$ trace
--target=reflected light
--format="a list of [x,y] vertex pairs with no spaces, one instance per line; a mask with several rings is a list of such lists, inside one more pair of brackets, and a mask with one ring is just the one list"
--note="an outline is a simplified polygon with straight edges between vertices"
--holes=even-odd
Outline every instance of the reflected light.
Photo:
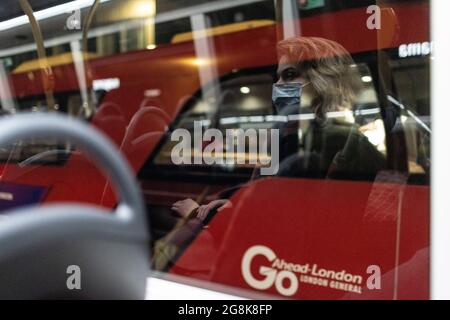
[[209,60],[200,58],[193,58],[195,59],[191,59],[190,58],[189,63],[194,65],[197,66],[204,66],[208,64],[209,64]]
[[250,88],[245,86],[240,88],[240,92],[243,94],[249,94],[250,92]]
[[[74,1],[68,2],[35,12],[34,14],[37,21],[46,19],[60,15],[65,15],[69,12],[76,10],[80,10],[92,6],[92,0],[76,0]],[[23,15],[18,17],[4,21],[0,22],[0,31],[2,31],[17,27],[23,25],[27,25],[29,22],[27,15]],[[101,0],[100,3],[105,3],[111,0]]]
[[93,87],[94,91],[102,90],[106,91],[110,91],[116,89],[118,89],[120,86],[120,79],[118,78],[108,78],[106,79],[101,79],[93,80]]
[[194,300],[247,300],[244,298],[230,295],[211,290],[196,287],[165,279],[161,279],[151,276],[147,281],[146,300],[165,300],[184,299],[187,297]]
[[264,108],[265,104],[265,101],[260,98],[256,96],[246,95],[246,96],[241,102],[241,108],[244,110],[248,110],[248,111],[252,110],[256,110]]
[[372,82],[372,77],[370,76],[364,76],[361,78],[363,82],[368,83]]
[[383,121],[380,119],[378,119],[365,127],[369,128],[368,129],[364,131],[363,132],[363,133],[374,146],[376,146],[378,150],[382,152],[385,151],[385,144],[384,144],[386,136]]
[[145,90],[144,95],[146,97],[157,97],[161,95],[161,90],[159,89],[147,89],[149,90]]
[[14,195],[12,193],[6,192],[0,192],[0,200],[11,201],[15,200],[14,199]]
[[150,44],[146,47],[148,50],[152,50],[156,48],[157,46],[154,44]]
[[144,1],[137,3],[135,8],[136,14],[144,16],[155,16],[156,12],[155,3],[155,1],[151,0],[147,0],[145,1]]

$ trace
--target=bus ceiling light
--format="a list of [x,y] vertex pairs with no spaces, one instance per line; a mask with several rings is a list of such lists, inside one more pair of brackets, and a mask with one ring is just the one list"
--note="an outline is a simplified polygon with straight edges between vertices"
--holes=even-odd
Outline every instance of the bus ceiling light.
[[159,97],[161,94],[161,90],[159,89],[147,89],[146,91],[145,89],[144,95],[145,97],[150,98]]
[[103,79],[93,80],[93,87],[94,91],[104,90],[105,91],[109,91],[120,88],[120,79],[118,78],[105,78],[107,79]]
[[152,0],[144,0],[144,1],[137,3],[135,8],[136,12],[136,14],[146,16],[155,16],[156,14],[156,1]]
[[[35,16],[38,21],[64,14],[69,15],[74,11],[83,9],[89,7],[93,4],[93,0],[77,0],[55,6],[35,12]],[[19,26],[26,25],[29,23],[28,17],[25,15],[18,17],[0,22],[0,31],[8,30]],[[100,3],[104,3],[112,0],[100,0]]]
[[240,92],[243,94],[249,94],[250,92],[250,88],[245,86],[244,86],[240,88]]
[[368,83],[372,82],[372,77],[370,76],[364,76],[361,78],[363,82]]

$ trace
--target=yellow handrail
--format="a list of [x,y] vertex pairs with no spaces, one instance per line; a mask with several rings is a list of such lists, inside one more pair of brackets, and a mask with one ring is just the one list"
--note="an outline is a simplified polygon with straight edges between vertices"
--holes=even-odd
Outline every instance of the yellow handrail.
[[[46,58],[46,62],[49,67],[54,67],[67,64],[73,64],[73,54],[69,52],[65,53]],[[11,72],[15,74],[33,71],[40,70],[42,63],[39,58],[35,59],[29,60],[22,63]],[[99,57],[100,56],[94,53],[89,53],[85,52],[83,55],[84,59],[87,60]]]
[[[208,37],[213,36],[221,35],[231,33],[252,29],[260,27],[273,25],[276,23],[272,20],[251,20],[248,21],[230,24],[201,30],[202,34]],[[191,32],[188,32],[176,34],[171,41],[172,44],[188,41],[192,41],[195,35],[195,31]]]
[[39,69],[41,69],[43,73],[43,84],[45,92],[47,104],[48,109],[52,111],[55,110],[55,102],[51,83],[53,80],[53,75],[52,70],[47,60],[42,34],[38,23],[36,19],[32,8],[27,0],[19,0],[22,9],[29,19],[34,39],[37,46],[37,51],[39,59]]

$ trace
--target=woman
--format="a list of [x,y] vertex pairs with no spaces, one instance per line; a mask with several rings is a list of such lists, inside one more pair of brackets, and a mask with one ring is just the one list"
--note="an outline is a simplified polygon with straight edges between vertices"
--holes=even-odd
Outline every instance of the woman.
[[[373,179],[379,170],[385,167],[385,158],[368,140],[357,126],[345,117],[351,116],[355,99],[360,89],[361,81],[355,63],[346,49],[332,40],[314,37],[294,37],[279,42],[277,46],[279,61],[277,73],[279,79],[273,86],[272,98],[275,113],[293,120],[276,125],[274,129],[280,130],[280,176],[349,179]],[[172,210],[187,219],[197,218],[204,222],[212,212],[216,212],[231,204],[228,200],[220,198],[202,206],[190,198],[173,203]],[[311,101],[309,109],[315,116],[306,129],[300,142],[299,135],[301,112],[301,101],[305,96]],[[342,113],[343,117],[330,119],[329,113]],[[233,192],[228,192],[227,198],[231,196]]]
[[[335,178],[346,179],[373,179],[379,170],[385,167],[384,156],[368,140],[361,132],[360,128],[354,124],[353,113],[353,106],[361,85],[360,75],[354,62],[347,50],[339,44],[327,39],[311,37],[295,37],[281,41],[277,47],[279,59],[278,80],[273,89],[273,101],[277,112],[295,120],[279,125],[281,139],[280,143],[281,159],[279,175],[293,177]],[[298,120],[301,116],[301,101],[305,96],[310,100],[309,109],[315,116],[305,127],[305,121],[301,124]],[[298,133],[300,128],[302,133],[301,142]]]

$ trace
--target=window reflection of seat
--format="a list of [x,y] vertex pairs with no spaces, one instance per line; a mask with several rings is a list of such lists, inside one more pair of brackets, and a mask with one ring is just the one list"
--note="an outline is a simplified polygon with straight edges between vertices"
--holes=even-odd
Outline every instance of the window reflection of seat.
[[429,144],[429,134],[423,131],[415,120],[409,117],[402,116],[398,118],[396,125],[392,129],[391,134],[396,136],[398,140],[397,153],[398,158],[401,158],[403,165],[402,170],[408,174],[408,183],[420,184],[427,184],[429,179],[430,162],[428,146]]
[[[67,167],[74,169],[65,171],[63,175],[54,175],[54,179],[48,182],[52,187],[51,197],[57,200],[69,200],[65,195],[70,194],[70,201],[91,201],[96,204],[102,196],[103,192],[102,186],[107,185],[107,181],[100,171],[89,158],[79,151],[75,149],[54,150],[37,155],[19,163],[19,167],[8,167],[8,176],[4,176],[5,180],[12,181],[18,181],[34,183],[39,183],[40,180],[39,175],[45,166],[40,165],[34,160],[41,160],[45,157],[56,153],[64,155],[67,160],[68,158]],[[98,128],[118,145],[120,145],[124,137],[126,125],[126,121],[119,106],[115,103],[107,102],[102,104],[92,120],[92,124]],[[94,177],[95,182],[99,188],[92,188],[89,190],[80,190],[76,187],[80,182],[81,177],[77,176],[76,172],[83,172],[85,176]],[[91,190],[99,190],[94,192]]]
[[[137,172],[146,160],[149,153],[154,149],[161,138],[167,130],[170,123],[169,119],[170,119],[163,109],[157,107],[144,105],[136,112],[128,125],[122,142],[120,145],[120,151],[125,155],[133,169]],[[112,205],[115,200],[109,184],[107,184],[104,189],[102,203],[106,205]]]
[[[138,112],[133,117],[129,124],[124,138],[121,147],[122,152],[128,157],[130,162],[136,170],[147,157],[148,152],[154,148],[162,136],[167,130],[170,123],[170,118],[162,109],[152,106],[145,106],[140,108]],[[141,157],[136,157],[138,152],[143,152]]]
[[124,116],[119,105],[111,102],[104,102],[100,107],[96,113],[92,122],[95,126],[109,136],[117,146],[120,146],[125,134],[127,122]]
[[[83,154],[75,149],[70,148],[68,149],[56,149],[50,150],[36,154],[23,161],[21,161],[17,167],[10,166],[3,176],[4,181],[21,182],[35,184],[41,182],[40,175],[45,168],[45,160],[56,155],[64,156],[68,161],[66,166],[74,169],[65,171],[63,175],[55,175],[49,182],[52,187],[52,198],[59,200],[65,200],[78,201],[82,200],[91,201],[95,203],[102,197],[102,188],[107,182],[105,178],[94,164]],[[115,103],[105,102],[100,107],[94,117],[92,124],[102,131],[113,140],[116,145],[120,146],[125,134],[126,125],[126,121],[119,106]],[[83,190],[79,190],[76,186],[81,178],[71,172],[82,172],[87,176],[96,177],[95,181],[100,188],[92,188],[92,190],[100,190],[96,192]],[[71,194],[70,199],[64,198],[66,194]],[[70,190],[70,192],[64,191],[65,190]]]

